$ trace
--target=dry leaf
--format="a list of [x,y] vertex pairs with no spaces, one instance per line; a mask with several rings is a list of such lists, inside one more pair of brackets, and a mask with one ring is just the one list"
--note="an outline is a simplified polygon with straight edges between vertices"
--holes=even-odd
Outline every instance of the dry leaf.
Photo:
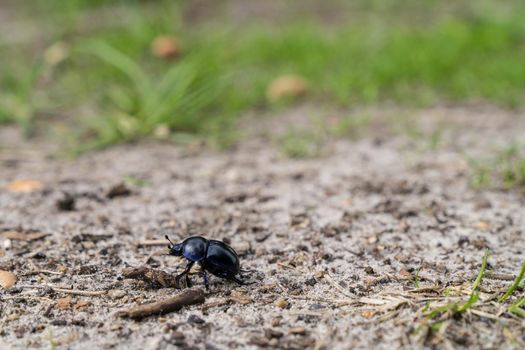
[[284,98],[295,98],[305,95],[309,88],[309,83],[303,78],[299,76],[293,75],[284,75],[273,80],[269,85],[267,89],[267,98],[272,102],[276,102]]
[[45,237],[49,235],[50,234],[39,232],[40,231],[28,232],[24,232],[12,230],[8,230],[10,231],[5,231],[1,233],[0,232],[0,237],[6,239],[22,241],[32,241],[40,239]]
[[7,271],[1,270],[0,271],[0,284],[3,288],[8,289],[15,285],[17,278],[13,273]]
[[43,183],[37,180],[17,180],[13,181],[7,185],[7,189],[11,192],[20,193],[26,193],[33,192],[39,190],[43,188]]
[[71,296],[67,296],[57,300],[57,307],[62,310],[67,310],[70,308],[71,304]]
[[170,36],[157,36],[153,41],[151,47],[152,54],[157,57],[167,59],[171,59],[176,57],[180,55],[183,50],[181,42],[177,38]]

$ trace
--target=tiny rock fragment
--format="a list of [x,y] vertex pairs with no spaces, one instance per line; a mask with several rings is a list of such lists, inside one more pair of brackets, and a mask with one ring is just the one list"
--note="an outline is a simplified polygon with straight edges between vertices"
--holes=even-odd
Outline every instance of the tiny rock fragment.
[[17,338],[22,338],[26,332],[27,330],[25,326],[23,325],[18,325],[14,330],[14,332]]
[[57,307],[62,310],[66,310],[70,309],[71,305],[71,298],[70,296],[66,296],[57,300]]
[[273,329],[265,329],[265,335],[268,339],[275,338],[280,338],[284,335],[283,332]]
[[205,322],[206,321],[196,315],[193,314],[189,316],[187,321],[188,323],[197,324],[204,324]]
[[275,304],[276,306],[283,309],[287,308],[289,304],[284,298],[281,298],[277,300],[276,299]]
[[114,299],[120,299],[127,295],[126,291],[122,290],[113,290],[109,292],[110,297]]
[[123,183],[121,183],[114,186],[107,192],[106,197],[110,199],[111,199],[122,196],[127,196],[131,194],[131,190]]
[[281,318],[277,317],[276,317],[271,320],[271,325],[272,327],[276,327],[280,325]]
[[1,270],[0,271],[0,286],[4,288],[4,289],[8,289],[15,285],[17,278],[13,273],[7,271]]
[[367,239],[367,240],[369,244],[373,244],[377,242],[378,240],[377,236],[373,235],[371,236]]
[[19,319],[20,317],[21,316],[17,313],[12,313],[10,314],[6,317],[7,322],[8,321],[15,321]]
[[397,254],[395,257],[396,260],[402,263],[408,263],[410,260],[410,258],[406,255],[401,254]]
[[15,193],[28,193],[33,192],[39,190],[43,188],[43,183],[37,180],[17,180],[10,182],[6,187],[8,191]]
[[484,220],[482,220],[480,221],[473,226],[476,228],[482,230],[488,230],[490,227],[490,223]]
[[372,318],[375,314],[375,312],[370,310],[366,310],[361,312],[361,316],[367,319],[368,319]]
[[269,344],[268,340],[266,338],[257,336],[253,336],[249,341],[250,344],[259,346],[260,347],[267,347]]
[[151,45],[151,51],[154,56],[159,58],[168,59],[172,59],[178,57],[183,51],[182,42],[181,44],[180,40],[172,36],[165,35],[161,35],[156,37],[153,41]]
[[306,329],[303,327],[293,327],[289,329],[289,333],[292,334],[301,335],[305,335],[306,333]]
[[411,273],[404,269],[401,269],[399,273],[403,278],[409,279],[413,278],[413,277],[412,273]]
[[283,99],[287,99],[296,98],[304,95],[308,92],[309,88],[309,84],[303,77],[296,75],[283,75],[273,80],[269,85],[267,89],[267,96],[268,100],[272,102],[276,102]]
[[55,204],[58,210],[63,211],[74,211],[75,209],[75,198],[71,195],[67,193],[65,193],[62,197],[57,200]]
[[83,299],[79,300],[78,300],[74,306],[75,310],[82,310],[87,308],[91,303],[91,302],[87,300],[81,300]]

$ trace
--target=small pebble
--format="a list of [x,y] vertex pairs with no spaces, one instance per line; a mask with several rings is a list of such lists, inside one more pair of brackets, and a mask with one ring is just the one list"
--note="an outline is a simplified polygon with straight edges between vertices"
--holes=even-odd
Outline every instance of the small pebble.
[[118,299],[122,298],[127,295],[127,292],[123,290],[113,290],[110,292],[110,296],[114,299]]
[[287,308],[289,305],[289,304],[285,299],[281,298],[279,299],[275,302],[275,304],[276,306],[283,309]]
[[3,242],[3,247],[5,250],[9,250],[12,246],[12,241],[9,239],[5,239]]
[[265,329],[265,334],[266,338],[270,338],[268,339],[275,338],[279,338],[283,336],[284,335],[283,332],[273,329]]
[[197,324],[204,324],[205,322],[205,320],[204,320],[198,316],[193,314],[189,316],[187,321],[188,323]]
[[324,308],[324,306],[320,304],[316,303],[315,304],[311,304],[309,307],[309,310],[318,310]]

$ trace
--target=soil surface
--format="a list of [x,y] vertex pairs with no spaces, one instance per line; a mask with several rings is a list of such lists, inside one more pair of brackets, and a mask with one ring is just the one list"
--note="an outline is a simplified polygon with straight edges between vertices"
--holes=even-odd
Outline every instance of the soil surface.
[[[168,349],[175,348],[220,349],[269,347],[293,349],[404,348],[523,348],[524,321],[506,312],[509,303],[500,305],[495,301],[512,282],[524,260],[524,191],[491,189],[474,191],[469,185],[471,174],[467,158],[486,154],[513,140],[525,142],[525,117],[488,108],[438,108],[422,111],[421,130],[444,129],[439,147],[426,148],[426,137],[415,139],[399,132],[384,137],[376,129],[356,140],[330,141],[319,158],[302,160],[286,159],[266,132],[247,137],[233,150],[221,153],[199,148],[147,143],[120,146],[68,160],[53,155],[55,149],[48,144],[20,140],[14,129],[3,128],[0,134],[0,269],[14,273],[18,279],[14,287],[0,290],[0,349],[52,348],[69,349]],[[194,234],[228,242],[239,254],[245,280],[253,283],[242,286],[214,277],[204,303],[161,316],[152,316],[139,321],[119,317],[116,313],[145,302],[158,301],[180,293],[176,288],[165,288],[121,276],[125,268],[145,266],[175,274],[184,268],[185,260],[167,255],[166,233],[176,242]],[[446,303],[466,301],[481,265],[484,248],[489,248],[488,270],[493,271],[482,280],[480,299],[474,308],[454,317],[441,316],[441,327],[428,328],[427,311]],[[262,122],[267,131],[280,132],[272,124],[284,125],[305,112],[301,109]],[[18,192],[8,185],[17,180],[36,180],[26,192]],[[195,288],[204,287],[197,267],[191,277]]]

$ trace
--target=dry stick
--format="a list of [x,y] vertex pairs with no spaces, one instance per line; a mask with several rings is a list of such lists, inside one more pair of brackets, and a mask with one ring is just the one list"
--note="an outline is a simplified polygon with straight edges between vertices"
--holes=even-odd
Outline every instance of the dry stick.
[[107,294],[108,290],[94,291],[85,291],[81,290],[65,289],[61,288],[51,287],[55,292],[59,292],[76,295],[87,296],[98,296]]
[[176,296],[156,302],[140,305],[130,309],[119,312],[116,314],[121,317],[127,317],[135,319],[139,319],[153,315],[160,315],[179,310],[183,307],[186,306],[204,302],[205,298],[204,291],[201,289],[190,289],[182,292]]
[[33,271],[30,271],[21,275],[22,276],[28,276],[38,274],[47,274],[60,275],[64,275],[63,273],[55,271],[47,270],[37,270]]
[[158,246],[167,246],[168,244],[169,243],[165,240],[142,240],[144,241],[140,241],[137,245],[139,247]]
[[26,288],[32,288],[36,289],[43,288],[50,288],[54,291],[56,292],[60,292],[68,294],[87,296],[98,296],[107,294],[108,290],[92,291],[79,290],[60,288],[47,284],[43,286],[41,286],[23,285],[19,287]]

